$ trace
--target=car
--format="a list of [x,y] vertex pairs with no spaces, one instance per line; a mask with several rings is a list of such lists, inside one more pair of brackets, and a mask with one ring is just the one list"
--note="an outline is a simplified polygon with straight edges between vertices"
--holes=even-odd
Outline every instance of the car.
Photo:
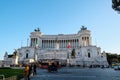
[[120,65],[117,65],[113,67],[115,71],[116,70],[120,70]]

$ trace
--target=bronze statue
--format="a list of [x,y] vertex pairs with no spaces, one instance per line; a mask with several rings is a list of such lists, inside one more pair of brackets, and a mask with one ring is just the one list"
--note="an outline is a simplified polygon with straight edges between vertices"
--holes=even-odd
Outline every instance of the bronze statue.
[[87,30],[87,27],[82,26],[81,30]]
[[71,55],[72,58],[76,58],[76,54],[75,49],[73,49]]
[[38,28],[33,30],[36,32],[40,32],[40,29]]

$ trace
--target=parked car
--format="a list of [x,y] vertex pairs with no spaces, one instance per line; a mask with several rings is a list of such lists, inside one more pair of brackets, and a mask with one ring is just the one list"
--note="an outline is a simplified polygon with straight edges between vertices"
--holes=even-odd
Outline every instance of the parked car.
[[117,65],[113,67],[115,71],[116,70],[120,70],[120,65]]

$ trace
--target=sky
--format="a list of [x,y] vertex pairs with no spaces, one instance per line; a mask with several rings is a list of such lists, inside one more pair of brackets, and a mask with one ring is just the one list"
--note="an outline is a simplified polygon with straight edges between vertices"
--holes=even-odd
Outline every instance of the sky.
[[120,31],[120,14],[119,14],[111,8],[112,2],[111,4],[111,0],[0,0],[0,60],[3,60],[5,52],[6,52],[7,50],[8,54],[12,54],[14,50],[27,45],[27,39],[29,38],[30,34],[30,33],[34,31],[34,29],[39,27],[42,33],[45,34],[77,34],[77,33],[80,29],[82,25],[86,27],[87,27],[87,29],[91,31],[92,43],[94,45],[101,47],[101,51],[104,51],[112,53],[116,53],[120,54],[120,35],[119,37]]

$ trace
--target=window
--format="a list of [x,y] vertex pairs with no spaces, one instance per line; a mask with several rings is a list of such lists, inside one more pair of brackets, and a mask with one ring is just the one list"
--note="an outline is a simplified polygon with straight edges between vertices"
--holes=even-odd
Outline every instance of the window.
[[88,58],[90,58],[90,52],[88,52]]
[[28,58],[28,53],[26,53],[26,58]]
[[99,51],[98,54],[99,56]]
[[103,58],[103,53],[101,53],[101,58]]
[[89,49],[87,50],[88,54],[88,58],[92,57],[91,56],[90,54],[91,50]]

